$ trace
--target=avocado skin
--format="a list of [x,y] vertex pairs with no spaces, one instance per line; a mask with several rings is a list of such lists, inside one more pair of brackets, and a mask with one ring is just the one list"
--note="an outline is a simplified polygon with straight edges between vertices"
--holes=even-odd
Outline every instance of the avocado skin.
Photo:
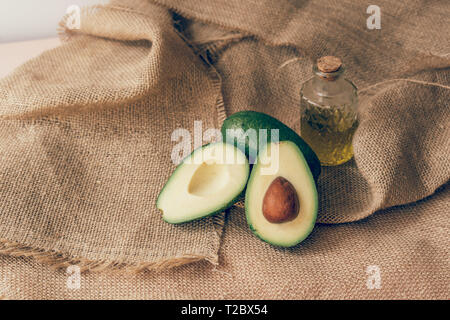
[[[303,154],[313,175],[315,181],[317,181],[321,171],[320,161],[317,156],[311,148],[297,133],[277,119],[264,113],[253,111],[242,111],[233,114],[225,120],[222,126],[221,131],[224,141],[226,138],[226,129],[242,129],[244,133],[249,129],[255,129],[257,133],[257,140],[247,139],[242,134],[232,134],[229,138],[236,138],[232,142],[248,156],[253,150],[253,154],[258,147],[259,135],[259,129],[265,129],[269,130],[274,129],[279,129],[279,141],[291,141],[297,145]],[[270,142],[271,137],[269,132],[266,141]],[[253,164],[253,159],[249,159]]]

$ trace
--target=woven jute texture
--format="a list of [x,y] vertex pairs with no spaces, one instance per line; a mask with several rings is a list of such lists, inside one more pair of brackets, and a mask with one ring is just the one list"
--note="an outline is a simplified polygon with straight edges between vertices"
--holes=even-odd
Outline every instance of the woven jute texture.
[[219,77],[189,47],[173,27],[172,16],[167,9],[144,2],[130,2],[127,8],[123,2],[84,10],[81,19],[81,29],[63,29],[67,20],[62,21],[62,34],[69,42],[25,64],[0,82],[0,199],[0,252],[13,255],[28,255],[60,267],[73,263],[79,264],[83,269],[102,270],[106,267],[135,269],[168,267],[203,259],[216,263],[221,231],[211,218],[181,226],[174,226],[163,222],[155,206],[156,197],[173,169],[171,133],[179,127],[192,131],[195,120],[202,120],[204,129],[218,126],[218,103],[221,99]]
[[[381,30],[368,30],[366,1],[257,1],[155,0],[159,5],[136,1],[115,1],[109,6],[85,11],[80,30],[64,30],[69,43],[34,59],[0,82],[1,128],[0,191],[0,237],[3,243],[1,265],[12,287],[3,296],[15,298],[291,298],[449,298],[449,194],[446,185],[450,176],[450,47],[449,3],[441,0],[428,4],[415,1],[377,1],[382,13]],[[272,115],[299,131],[299,92],[301,83],[309,78],[314,60],[323,55],[337,55],[345,62],[346,74],[358,87],[360,125],[354,138],[355,159],[340,167],[324,168],[317,184],[320,196],[319,223],[353,223],[338,225],[319,225],[307,240],[293,249],[277,249],[256,239],[249,231],[241,208],[235,207],[228,215],[218,261],[222,216],[176,227],[163,224],[154,207],[155,197],[173,168],[170,157],[172,147],[171,134],[176,127],[192,129],[194,120],[202,120],[204,128],[218,126],[224,115],[241,110],[258,110]],[[113,267],[140,270],[145,268],[171,266],[204,259],[220,265],[202,262],[155,274],[149,271],[133,276],[88,273],[80,291],[67,291],[64,271],[53,271],[36,262],[36,258],[61,266],[76,262],[94,271]],[[366,271],[373,265],[381,271],[381,289],[368,290]],[[211,66],[204,66],[194,51],[204,53],[203,57]],[[22,286],[35,280],[41,285]],[[385,209],[421,200],[420,203]],[[31,255],[34,259],[17,256]]]
[[[430,198],[416,204],[393,208],[377,213],[364,220],[349,224],[317,226],[314,233],[303,244],[301,248],[284,250],[275,248],[254,237],[246,226],[245,218],[240,209],[233,210],[227,217],[221,252],[221,262],[218,268],[204,262],[187,265],[158,273],[147,271],[135,275],[125,274],[89,273],[81,274],[80,282],[74,282],[73,273],[67,273],[63,270],[56,271],[29,258],[18,258],[0,255],[0,295],[7,299],[284,299],[450,299],[449,282],[448,222],[450,218],[449,193],[448,189],[439,191]],[[376,270],[380,277],[376,281],[372,270]],[[79,284],[79,289],[73,285]]]

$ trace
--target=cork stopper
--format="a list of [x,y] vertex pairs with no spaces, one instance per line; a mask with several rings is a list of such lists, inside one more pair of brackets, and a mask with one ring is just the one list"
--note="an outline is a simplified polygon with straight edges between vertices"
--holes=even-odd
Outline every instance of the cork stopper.
[[342,65],[342,61],[338,57],[332,56],[326,56],[319,58],[317,61],[317,67],[320,72],[326,73],[330,73],[338,71],[341,67]]

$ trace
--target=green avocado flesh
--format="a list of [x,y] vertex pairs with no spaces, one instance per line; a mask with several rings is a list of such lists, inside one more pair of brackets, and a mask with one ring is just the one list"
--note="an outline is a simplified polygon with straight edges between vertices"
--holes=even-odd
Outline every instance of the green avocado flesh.
[[[320,163],[318,158],[314,152],[306,142],[294,131],[278,120],[264,113],[252,111],[242,111],[234,114],[227,118],[224,122],[221,129],[224,141],[235,145],[245,152],[251,163],[253,163],[252,155],[256,155],[263,145],[257,145],[260,138],[260,129],[267,129],[267,141],[269,142],[271,138],[270,130],[275,129],[279,129],[279,141],[291,141],[295,143],[301,151],[308,164],[314,178],[317,181],[321,171]],[[246,135],[249,129],[254,129],[256,136]]]
[[[259,153],[256,164],[254,166],[247,186],[245,198],[245,207],[247,222],[254,233],[263,240],[269,243],[277,246],[288,247],[294,246],[304,240],[311,232],[315,224],[318,207],[318,196],[314,179],[307,163],[301,151],[295,143],[287,141],[276,143],[268,143],[266,148]],[[290,221],[279,223],[272,223],[267,220],[263,213],[263,199],[267,190],[273,181],[278,177],[282,177],[290,182],[294,188],[298,197],[299,207],[299,212],[297,217]]]
[[163,188],[157,200],[157,208],[161,211],[166,222],[175,224],[186,222],[219,213],[236,202],[246,185],[249,174],[249,163],[244,153],[234,146],[220,142],[206,145],[193,151],[175,170]]

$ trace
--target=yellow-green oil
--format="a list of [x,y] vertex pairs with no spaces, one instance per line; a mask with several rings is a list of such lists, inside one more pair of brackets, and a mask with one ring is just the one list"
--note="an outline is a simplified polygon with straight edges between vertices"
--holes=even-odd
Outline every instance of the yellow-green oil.
[[303,101],[302,105],[304,109],[301,120],[301,136],[311,147],[319,158],[321,165],[328,166],[333,166],[342,164],[353,158],[353,151],[352,142],[353,136],[358,126],[358,122],[355,114],[348,111],[348,109],[342,106],[320,107]]

